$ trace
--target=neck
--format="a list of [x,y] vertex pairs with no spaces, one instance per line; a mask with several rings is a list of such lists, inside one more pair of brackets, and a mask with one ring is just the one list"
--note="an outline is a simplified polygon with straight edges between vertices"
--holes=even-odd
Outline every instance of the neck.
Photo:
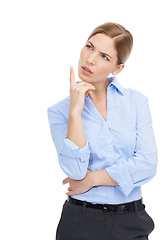
[[95,90],[91,91],[91,94],[89,91],[89,97],[90,95],[91,99],[98,101],[104,100],[106,98],[107,94],[107,88],[109,84],[108,80],[106,78],[106,81],[102,83],[92,83],[94,84],[91,84],[95,86]]

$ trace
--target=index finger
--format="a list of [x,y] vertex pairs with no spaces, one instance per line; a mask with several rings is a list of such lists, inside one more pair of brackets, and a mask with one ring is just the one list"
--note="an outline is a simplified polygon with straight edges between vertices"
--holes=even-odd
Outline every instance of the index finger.
[[70,68],[70,88],[75,85],[75,81],[74,70],[72,66]]
[[62,183],[63,185],[69,182],[69,177],[68,177],[64,179]]

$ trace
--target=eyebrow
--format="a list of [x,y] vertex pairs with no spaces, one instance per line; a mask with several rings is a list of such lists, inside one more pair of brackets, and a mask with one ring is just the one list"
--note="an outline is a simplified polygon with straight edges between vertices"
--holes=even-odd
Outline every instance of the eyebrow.
[[[112,57],[108,54],[103,52],[99,52],[110,57],[111,59]],[[92,46],[94,48],[96,47],[88,40],[88,41]]]

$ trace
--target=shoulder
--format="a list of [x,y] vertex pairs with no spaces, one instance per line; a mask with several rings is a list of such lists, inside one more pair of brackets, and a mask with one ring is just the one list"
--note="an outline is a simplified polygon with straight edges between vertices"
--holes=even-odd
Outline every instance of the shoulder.
[[143,103],[143,102],[148,101],[148,97],[142,92],[138,90],[131,88],[123,88],[124,90],[124,96],[130,99],[135,102],[136,106],[138,106]]
[[58,117],[58,115],[66,118],[67,120],[68,118],[69,111],[70,105],[70,96],[69,96],[65,98],[60,101],[59,101],[53,105],[50,106],[50,108],[49,106],[47,110],[48,116],[53,116],[57,115]]
[[70,103],[70,96],[66,97],[67,98],[60,100],[62,101],[59,101],[53,105],[52,105],[49,107],[47,108],[50,110],[60,110],[61,112],[61,109],[66,108]]

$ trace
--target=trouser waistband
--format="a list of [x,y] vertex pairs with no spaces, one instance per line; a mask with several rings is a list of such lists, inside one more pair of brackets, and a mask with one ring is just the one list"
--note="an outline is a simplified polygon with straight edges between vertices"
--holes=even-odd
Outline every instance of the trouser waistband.
[[129,203],[117,204],[101,204],[93,203],[76,199],[75,199],[70,196],[68,196],[67,201],[73,204],[88,207],[90,208],[101,209],[105,211],[118,212],[126,212],[143,210],[145,207],[144,203],[143,205],[143,200],[142,198],[136,201],[128,202]]

